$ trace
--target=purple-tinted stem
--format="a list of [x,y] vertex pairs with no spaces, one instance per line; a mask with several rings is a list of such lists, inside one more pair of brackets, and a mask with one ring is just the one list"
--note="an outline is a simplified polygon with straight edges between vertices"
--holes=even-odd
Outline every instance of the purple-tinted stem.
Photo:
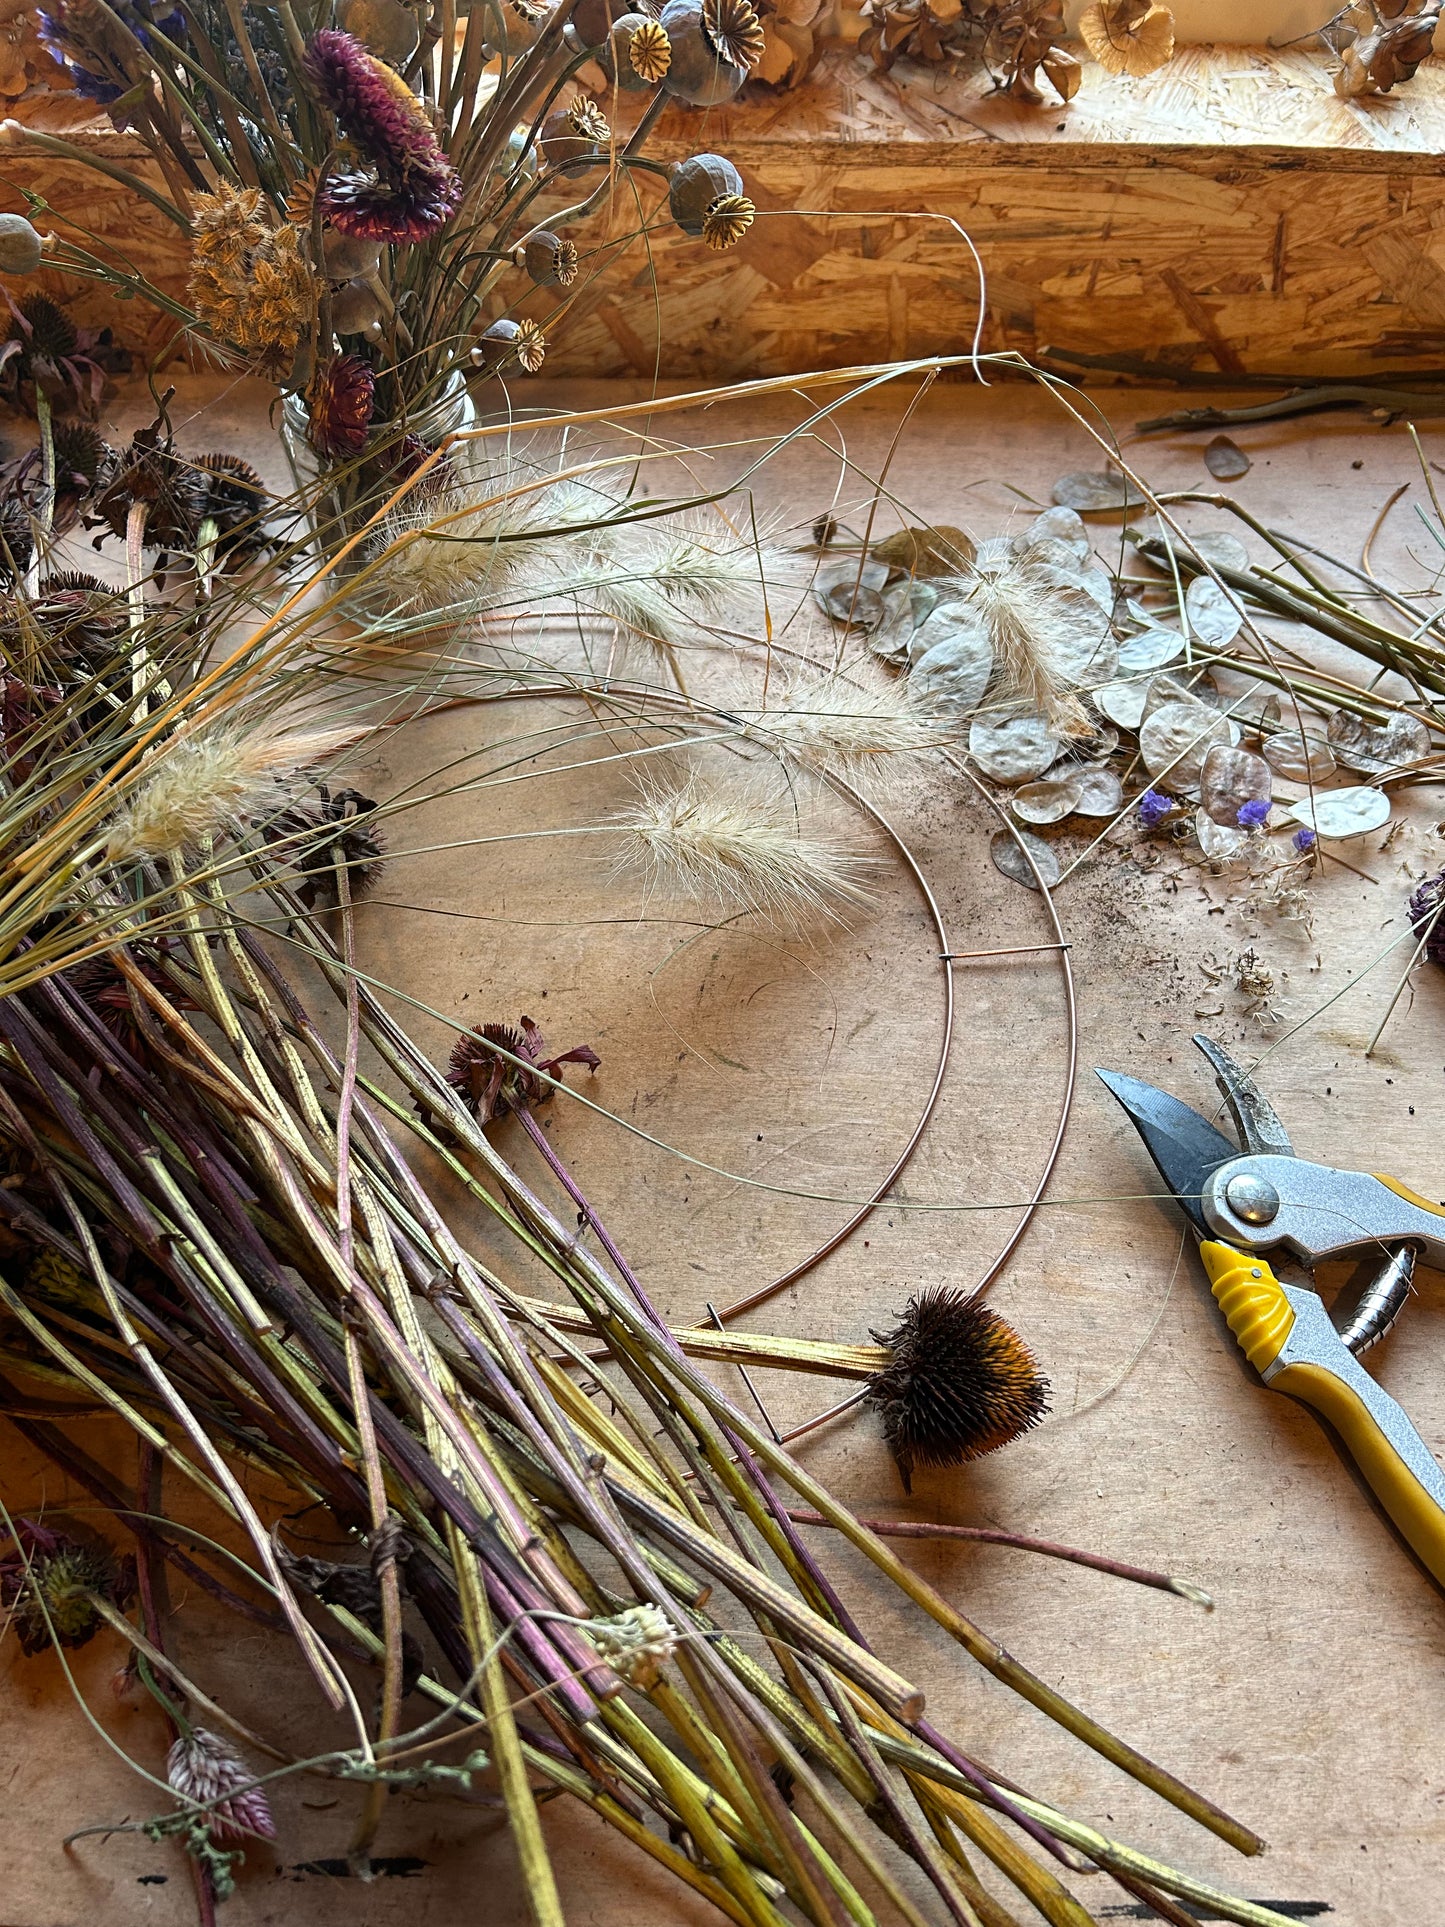
[[[867,1650],[867,1642],[837,1592],[802,1539],[773,1487],[742,1440],[723,1421],[719,1424],[724,1438],[747,1478],[757,1490],[786,1543],[840,1627],[858,1644]],[[607,1230],[526,1106],[521,1106],[517,1113],[525,1131],[594,1233],[620,1275],[674,1357],[684,1356],[677,1340],[648,1297]]]
[[1072,1866],[1070,1853],[1044,1827],[1021,1810],[991,1781],[977,1765],[948,1740],[926,1718],[911,1722],[913,1732],[974,1786],[979,1790],[987,1804],[1004,1814],[1066,1867]]

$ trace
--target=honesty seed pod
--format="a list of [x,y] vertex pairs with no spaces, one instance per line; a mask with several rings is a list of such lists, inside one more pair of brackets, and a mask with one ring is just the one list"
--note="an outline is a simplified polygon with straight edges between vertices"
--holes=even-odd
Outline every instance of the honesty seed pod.
[[742,177],[734,165],[723,156],[702,153],[675,165],[670,176],[669,207],[673,220],[686,235],[703,238],[711,248],[721,251],[733,245],[752,223],[756,207],[745,192]]
[[667,0],[659,19],[671,45],[671,56],[664,83],[668,91],[694,104],[708,106],[720,104],[737,95],[762,52],[762,29],[749,0]]
[[516,260],[526,271],[535,285],[570,287],[578,272],[578,252],[574,242],[542,229],[528,237],[517,249]]
[[608,42],[599,54],[599,60],[609,78],[625,91],[642,91],[663,82],[671,61],[671,46],[667,33],[658,20],[642,14],[629,12],[618,18],[613,24]]
[[21,215],[6,212],[0,215],[0,272],[22,275],[34,272],[40,265],[43,249],[42,238],[30,222]]

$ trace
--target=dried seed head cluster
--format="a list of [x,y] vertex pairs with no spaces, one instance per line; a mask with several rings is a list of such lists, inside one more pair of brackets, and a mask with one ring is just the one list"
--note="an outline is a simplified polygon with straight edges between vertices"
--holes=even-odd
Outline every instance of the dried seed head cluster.
[[12,1534],[14,1552],[0,1557],[0,1626],[9,1621],[25,1654],[41,1653],[57,1643],[69,1649],[85,1645],[104,1622],[94,1603],[94,1595],[122,1605],[134,1591],[135,1573],[131,1561],[118,1562],[107,1545],[82,1529],[59,1530],[34,1520],[16,1519]]
[[651,1602],[629,1608],[611,1618],[590,1620],[584,1625],[600,1657],[633,1686],[645,1689],[655,1684],[663,1667],[676,1651],[678,1633],[663,1611]]
[[675,787],[647,783],[632,807],[612,820],[622,844],[620,864],[642,870],[648,890],[740,913],[754,913],[785,927],[799,927],[819,918],[838,920],[847,908],[867,904],[869,865],[854,851],[828,835],[803,833],[788,799],[754,784],[722,784],[694,775]]
[[318,288],[303,251],[300,231],[290,224],[272,225],[259,189],[235,189],[221,182],[214,193],[197,196],[192,205],[192,244],[188,297],[197,314],[217,338],[236,347],[274,376],[290,372],[300,340],[314,322]]
[[988,1306],[952,1287],[935,1287],[911,1299],[896,1328],[872,1335],[893,1354],[888,1364],[869,1381],[866,1400],[880,1412],[885,1439],[908,1490],[915,1465],[946,1467],[977,1458],[1006,1445],[1040,1422],[1048,1407],[1049,1385],[1027,1347],[1014,1329]]

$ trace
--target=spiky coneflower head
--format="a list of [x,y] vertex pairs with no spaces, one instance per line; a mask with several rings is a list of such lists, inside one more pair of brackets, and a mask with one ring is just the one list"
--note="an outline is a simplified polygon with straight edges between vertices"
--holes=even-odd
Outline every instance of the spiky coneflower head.
[[328,461],[353,458],[364,452],[375,403],[375,376],[369,364],[353,354],[337,354],[320,365],[307,394],[308,420],[307,436],[313,448]]
[[218,550],[223,554],[252,555],[271,546],[273,541],[264,524],[272,496],[257,471],[241,457],[225,452],[211,452],[194,458],[193,467],[206,486],[206,517],[218,525]]
[[20,583],[28,570],[34,553],[34,535],[31,517],[22,501],[12,495],[0,500],[0,586],[11,587]]
[[182,1798],[196,1803],[203,1810],[198,1818],[215,1841],[275,1838],[275,1825],[264,1788],[228,1742],[199,1725],[177,1738],[166,1755],[166,1782]]
[[648,890],[704,902],[723,914],[753,913],[786,928],[799,928],[819,918],[840,920],[845,910],[871,901],[866,882],[871,866],[858,854],[829,835],[804,833],[787,798],[749,781],[719,782],[693,774],[677,785],[644,782],[632,807],[611,820],[622,842],[620,865],[642,869]]
[[915,1465],[951,1467],[999,1449],[1038,1423],[1048,1408],[1049,1385],[1032,1354],[1014,1329],[987,1305],[954,1287],[934,1287],[912,1298],[894,1330],[871,1335],[892,1353],[889,1363],[869,1380],[865,1398],[880,1413],[885,1439],[908,1491]]
[[22,362],[43,360],[53,364],[74,354],[78,345],[77,328],[67,310],[53,299],[37,291],[26,294],[19,303],[19,318],[12,323],[11,336],[22,340]]
[[267,803],[283,802],[278,787],[308,771],[354,738],[355,730],[289,727],[271,717],[226,724],[178,736],[140,763],[135,789],[112,820],[106,851],[112,861],[168,855],[191,848],[232,821],[252,815]]
[[91,423],[63,417],[52,423],[55,469],[58,489],[84,494],[108,482],[118,459],[117,455]]
[[60,654],[91,674],[113,662],[129,623],[124,592],[82,571],[59,571],[43,577],[27,607],[29,615],[37,622]]
[[191,464],[178,454],[163,407],[153,424],[134,432],[129,448],[118,459],[115,474],[96,500],[96,510],[115,536],[126,539],[131,510],[139,505],[145,508],[143,543],[147,549],[187,550],[193,547],[205,511],[207,491]]
[[595,1071],[601,1060],[588,1046],[579,1046],[552,1056],[546,1056],[546,1042],[538,1026],[524,1014],[516,1028],[491,1022],[457,1036],[443,1076],[464,1106],[483,1125],[514,1110],[532,1108],[552,1095],[551,1079],[565,1063],[579,1063]]
[[90,1595],[97,1595],[121,1606],[134,1591],[134,1568],[130,1561],[119,1561],[103,1541],[81,1528],[61,1530],[32,1520],[16,1519],[12,1536],[15,1552],[0,1557],[0,1624],[8,1618],[27,1656],[47,1650],[54,1642],[69,1649],[85,1645],[104,1622]]
[[918,708],[904,680],[882,683],[860,680],[855,674],[806,672],[796,676],[749,721],[747,733],[757,741],[776,748],[800,764],[819,771],[855,777],[884,768],[892,768],[945,746],[954,735],[945,721]]
[[324,213],[343,235],[391,243],[416,242],[436,233],[452,218],[462,198],[462,180],[443,152],[423,106],[399,74],[369,52],[356,37],[336,29],[322,29],[309,42],[304,70],[312,87],[372,171],[340,174],[328,181],[321,194]]
[[1408,914],[1415,937],[1424,939],[1424,956],[1432,963],[1445,967],[1445,870],[1422,881],[1409,897]]
[[368,818],[376,811],[376,801],[350,788],[331,794],[323,787],[317,800],[294,803],[261,826],[266,841],[276,847],[281,860],[300,877],[296,894],[307,908],[335,908],[339,901],[337,859],[345,867],[348,896],[355,903],[373,891],[386,865],[386,845],[382,834]]

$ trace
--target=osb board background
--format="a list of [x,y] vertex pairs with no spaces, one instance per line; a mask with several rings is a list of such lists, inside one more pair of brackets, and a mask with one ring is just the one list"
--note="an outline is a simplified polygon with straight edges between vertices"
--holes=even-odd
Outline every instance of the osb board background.
[[[761,212],[752,232],[724,257],[675,233],[661,213],[646,238],[617,245],[638,223],[629,191],[589,234],[584,275],[564,305],[532,295],[523,304],[548,326],[554,375],[766,375],[889,357],[958,353],[971,341],[979,284],[960,225],[983,253],[988,279],[987,348],[1034,354],[1051,344],[1099,354],[1126,352],[1189,370],[1334,372],[1415,364],[1436,354],[1445,317],[1445,63],[1431,62],[1399,96],[1346,105],[1333,98],[1323,63],[1300,53],[1190,47],[1148,81],[1109,80],[1093,67],[1070,108],[1028,110],[988,92],[982,79],[903,68],[881,77],[845,48],[830,52],[805,88],[705,112],[670,111],[648,148],[663,160],[713,148],[735,159]],[[17,146],[3,155],[0,196],[11,207],[27,187],[173,293],[185,283],[185,237],[154,210],[74,163]],[[157,353],[174,338],[173,323],[136,302],[117,308],[101,290],[82,286],[79,307]],[[104,150],[137,165],[130,142],[100,134]]]
[[[1411,792],[1403,834],[1355,843],[1317,886],[1315,944],[1247,916],[1224,883],[1125,839],[1057,894],[1079,987],[1081,1084],[1052,1196],[994,1294],[1053,1375],[1056,1409],[1041,1431],[963,1474],[921,1474],[907,1501],[869,1420],[837,1423],[800,1448],[807,1463],[864,1513],[1012,1526],[1184,1574],[1214,1593],[1217,1611],[1002,1549],[914,1545],[906,1556],[1045,1678],[1264,1832],[1269,1856],[1245,1863],[1049,1727],[872,1586],[864,1569],[828,1544],[870,1634],[981,1758],[1148,1850],[1333,1927],[1420,1927],[1436,1918],[1444,1836],[1436,1763],[1445,1703],[1445,1599],[1411,1560],[1313,1418],[1257,1384],[1236,1353],[1129,1125],[1088,1073],[1095,1063],[1135,1072],[1209,1105],[1213,1088],[1187,1039],[1202,1024],[1246,1057],[1273,1042],[1260,1074],[1307,1157],[1366,1164],[1440,1195],[1445,975],[1423,972],[1373,1059],[1362,1054],[1394,983],[1392,964],[1364,973],[1400,925],[1410,878],[1441,863],[1437,791]],[[605,881],[605,842],[558,838],[397,860],[361,925],[365,967],[466,1022],[530,1010],[560,1047],[590,1040],[604,1061],[588,1093],[624,1120],[734,1177],[685,1164],[576,1106],[554,1105],[547,1126],[667,1313],[687,1321],[774,1275],[834,1229],[840,1206],[743,1186],[739,1178],[831,1197],[863,1195],[905,1140],[931,1076],[940,1007],[935,935],[882,841],[877,911],[812,946],[706,927]],[[943,1104],[895,1207],[749,1325],[856,1339],[925,1284],[976,1278],[1043,1160],[1062,1087],[1064,1030],[1058,961],[1023,958],[958,965],[959,1029]],[[193,1916],[181,1859],[128,1833],[60,1846],[74,1828],[149,1813],[157,1797],[102,1748],[50,1658],[23,1661],[10,1641],[0,1651],[0,1789],[7,1847],[0,1927],[183,1927]],[[437,1798],[393,1800],[378,1848],[394,1872],[363,1892],[335,1871],[351,1807],[344,1789],[297,1780],[278,1797],[279,1846],[253,1855],[229,1927],[524,1925],[513,1857],[495,1812]],[[909,510],[993,533],[1027,513],[1005,483],[1045,500],[1053,477],[1097,458],[1030,388],[935,391],[896,449],[889,481]],[[1256,465],[1236,490],[1251,511],[1352,557],[1391,490],[1413,484],[1376,550],[1388,567],[1404,562],[1419,474],[1403,432],[1328,422],[1237,431]],[[1039,900],[999,877],[986,855],[993,818],[949,783],[902,791],[887,803],[937,893],[955,950],[1038,942],[1048,936]],[[334,1737],[285,1651],[177,1585],[176,1653],[248,1721],[298,1751]],[[576,1927],[691,1927],[698,1913],[568,1805],[546,1814]],[[1402,1323],[1369,1363],[1438,1453],[1445,1449],[1441,1278],[1426,1273]],[[439,720],[384,745],[367,777],[386,796],[483,740],[531,748],[553,713],[524,706]],[[189,383],[176,416],[183,446],[232,445],[282,477],[261,393]],[[683,445],[736,442],[692,470],[720,481],[804,412],[792,399],[658,420]],[[76,1679],[103,1731],[157,1773],[165,1746],[157,1720],[111,1697],[120,1648],[105,1637],[75,1656]],[[596,770],[527,783],[529,824],[594,824],[626,796],[619,778]],[[836,460],[813,442],[764,475],[759,508],[791,524],[831,500]],[[1262,1033],[1200,966],[1253,942],[1279,978],[1284,1024]],[[434,804],[396,828],[408,849],[516,827],[510,792]],[[838,425],[863,473],[878,472],[908,397],[897,392],[846,410]],[[0,1422],[0,1492],[13,1508],[73,1497]],[[1158,485],[1207,486],[1197,438],[1136,449]],[[799,1421],[827,1397],[819,1381],[763,1377],[779,1421]],[[1077,1885],[1101,1923],[1133,1918],[1132,1905],[1101,1877]],[[635,399],[636,387],[564,386],[575,405]],[[124,1435],[95,1425],[89,1449],[128,1466]],[[1164,396],[1113,397],[1121,429]],[[135,396],[116,405],[117,426],[144,418]],[[411,1013],[422,1038],[441,1046],[442,1025]],[[725,673],[699,655],[690,675]]]

